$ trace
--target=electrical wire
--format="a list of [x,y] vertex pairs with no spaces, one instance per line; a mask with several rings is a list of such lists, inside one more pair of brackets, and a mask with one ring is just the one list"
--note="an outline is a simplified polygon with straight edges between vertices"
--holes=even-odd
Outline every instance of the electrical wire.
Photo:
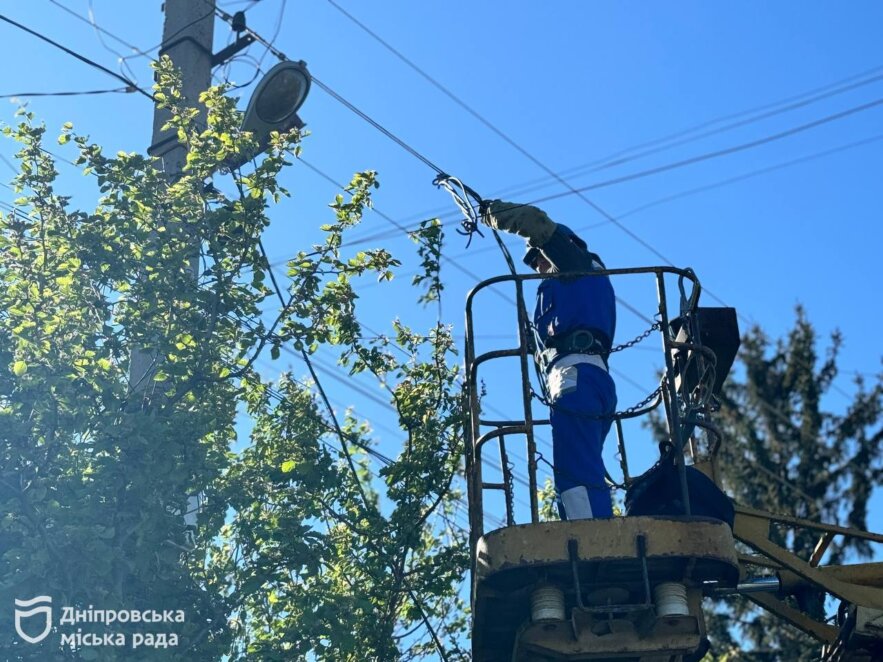
[[74,96],[99,95],[117,93],[131,93],[138,90],[130,85],[126,87],[109,89],[81,91],[47,92],[25,92],[14,94],[4,94],[0,95],[0,99],[4,99],[22,97],[63,97]]
[[84,17],[56,0],[48,0],[52,3],[67,13],[88,24],[93,28],[99,41],[104,48],[118,57],[121,71],[124,66],[130,77],[137,82],[137,78],[134,72],[128,63],[128,59],[132,57],[123,55],[106,44],[101,36],[103,34],[113,39],[119,43],[133,51],[136,56],[143,56],[150,59],[148,55],[135,46],[113,34],[98,25],[94,17],[91,0],[89,0],[89,13],[88,17]]
[[117,73],[98,63],[28,27],[11,19],[4,15],[0,14],[0,20],[12,25],[61,50],[71,56],[111,76],[124,83],[127,87],[131,87],[152,101],[154,101],[153,96],[141,88],[133,81]]
[[[883,100],[880,100],[879,102],[875,102],[871,104],[866,104],[865,107],[861,107],[857,109],[853,109],[852,111],[846,111],[846,113],[842,113],[837,115],[832,118],[829,118],[821,120],[820,122],[812,123],[803,127],[798,128],[797,130],[805,130],[805,129],[810,127],[811,126],[815,126],[822,122],[829,121],[834,118],[838,118],[846,115],[847,114],[851,114],[851,112],[857,112],[860,110],[866,109],[872,106],[873,105],[877,105],[877,103],[882,102],[883,102]],[[440,170],[430,162],[420,155],[416,151],[412,151],[406,144],[396,138],[390,134],[389,135],[389,136],[401,144],[402,146],[410,151],[416,156],[422,160],[428,165],[439,172],[440,172]],[[775,138],[773,139],[777,139],[780,137],[784,137],[784,135],[790,135],[793,131],[791,132],[786,132],[785,134],[781,135],[781,134]],[[385,129],[378,124],[376,124],[377,128],[382,131],[386,133]],[[272,43],[268,47],[268,51],[270,51],[272,47]],[[752,146],[757,144],[761,144],[759,142],[758,142],[751,143]],[[571,191],[574,192],[579,192],[583,190],[589,190],[587,189],[581,189],[578,191]],[[617,222],[612,218],[607,219],[613,222]],[[538,202],[551,198],[545,198],[541,200],[536,201]],[[740,147],[737,149],[743,149],[748,147],[742,146],[744,147]],[[0,16],[0,17],[9,22],[5,17]],[[352,105],[347,102],[344,104],[346,105]],[[342,100],[344,102],[346,102],[342,98],[342,97],[338,100]],[[367,120],[371,121],[366,117],[368,116],[364,116],[366,120]],[[332,92],[332,96],[336,95],[337,94]],[[138,90],[141,91],[143,94],[143,90]],[[274,49],[273,52],[277,52]],[[319,87],[322,87],[321,83]],[[327,86],[325,86],[327,92]],[[24,26],[20,26],[18,27],[22,27]],[[598,185],[593,185],[596,186]]]
[[[883,74],[879,73],[883,68],[878,66],[864,72],[784,100],[703,123],[672,135],[623,150],[604,159],[553,174],[553,179],[560,182],[559,175],[572,175],[580,172],[586,167],[596,166],[592,171],[612,167],[636,159],[740,127],[812,104],[825,99],[883,80]],[[514,148],[539,165],[531,154],[462,99],[349,12],[333,0],[326,1],[451,100]],[[711,125],[758,112],[755,116],[686,138],[682,137]],[[637,154],[627,157],[623,155],[636,150]],[[668,143],[663,146],[650,149],[660,143]]]
[[[570,190],[566,192],[544,197],[525,204],[534,204],[574,194],[626,234],[672,267],[674,263],[649,243],[627,228],[621,222],[583,194],[587,191],[684,166],[751,148],[792,135],[873,107],[883,102],[883,98],[771,136],[727,149],[664,166],[584,187],[575,188],[558,174],[494,125],[461,99],[348,12],[332,0],[327,0],[331,5],[346,16],[438,89],[554,179]],[[726,306],[724,301],[710,290],[705,287],[706,295]],[[739,312],[739,318],[748,323],[744,315]],[[364,112],[353,110],[364,118]],[[498,239],[499,245],[503,248],[502,242]],[[422,160],[426,159],[421,155],[417,155]],[[366,118],[372,125],[376,123]],[[409,151],[413,152],[412,148],[406,147]],[[853,88],[864,83],[857,83]]]
[[[660,146],[643,150],[639,147],[623,150],[607,157],[560,171],[561,175],[576,176],[615,167],[651,155],[742,127],[788,112],[811,105],[818,102],[883,80],[883,74],[877,74],[854,83],[843,85],[836,84],[834,89],[818,94],[811,92],[804,96],[799,101],[782,106],[775,104],[775,110],[761,113],[747,119],[731,123],[718,128],[677,140],[663,138],[646,144],[665,143]],[[520,194],[548,186],[551,181],[548,177],[514,186]],[[633,151],[637,152],[628,156],[621,156]],[[877,67],[871,72],[879,72],[881,68]],[[684,132],[679,132],[675,137],[682,135]],[[694,133],[694,129],[685,133]],[[700,128],[710,123],[703,123]],[[853,76],[846,80],[854,80]]]
[[[670,265],[672,264],[668,259],[647,242],[617,221],[617,219],[584,195],[582,189],[576,189],[552,169],[498,128],[456,95],[374,33],[331,0],[327,0],[333,5],[367,31],[407,64],[460,106],[529,160],[568,189],[570,194],[575,194],[585,203],[615,225],[622,231]],[[386,134],[386,131],[373,120],[344,100],[340,101]],[[403,147],[435,169],[439,175],[443,172],[408,146]],[[506,251],[501,239],[497,236],[496,241],[506,256]],[[402,144],[397,138],[393,138],[397,143]],[[332,94],[336,99],[338,95]]]
[[[617,218],[621,220],[641,213],[651,208],[708,191],[727,186],[756,177],[797,165],[809,162],[838,153],[877,142],[883,139],[883,134],[878,134],[873,136],[825,150],[750,171],[731,177],[652,200],[622,212],[617,213]],[[496,246],[489,245],[460,253],[448,259],[471,257],[497,250]],[[608,221],[601,221],[592,224],[574,227],[574,231],[578,233],[592,230],[606,225]],[[410,231],[407,226],[399,224],[406,231]],[[363,241],[358,238],[357,242]]]
[[[831,114],[810,122],[754,140],[732,146],[724,149],[716,150],[678,161],[595,183],[574,190],[578,193],[595,190],[661,173],[754,148],[792,136],[812,129],[883,105],[883,98],[879,98],[869,102],[851,107],[843,111]],[[559,198],[572,194],[570,192],[549,195],[535,200],[528,204],[534,204]]]
[[261,56],[258,62],[259,70],[266,56],[270,53],[280,33],[284,16],[285,14],[287,4],[287,0],[281,0],[281,4],[279,14],[277,18],[277,23],[276,28],[269,42],[269,45]]
[[[618,214],[620,220],[634,215],[656,206],[694,195],[726,186],[797,165],[809,162],[838,153],[877,142],[883,139],[883,134],[878,134],[871,137],[793,159],[731,177],[708,184],[679,192],[653,200]],[[589,230],[604,224],[603,222],[584,228]]]
[[[639,158],[740,127],[812,104],[825,99],[883,80],[883,67],[876,67],[861,74],[833,83],[834,89],[829,86],[807,92],[808,98],[803,95],[776,103],[772,110],[763,107],[743,112],[749,114],[765,110],[751,118],[730,123],[716,129],[700,133],[694,136],[671,142],[671,138],[681,138],[684,133],[692,133],[706,126],[744,115],[739,113],[695,127],[660,140],[670,144],[652,149],[648,149],[656,140],[586,165],[597,166],[593,171],[611,167]],[[545,170],[545,166],[529,152],[466,102],[365,24],[333,0],[327,0],[328,3],[452,101],[519,152]],[[561,184],[560,176],[576,174],[586,166],[577,166],[567,171],[548,174]],[[638,153],[628,157],[621,155],[638,148]],[[779,108],[780,103],[788,104]]]
[[313,83],[351,111],[398,145],[403,149],[422,162],[438,174],[443,174],[444,172],[441,168],[407,143],[357,107],[313,75],[311,75]]
[[[626,228],[614,217],[580,193],[586,191],[650,175],[761,145],[870,108],[883,103],[883,99],[877,100],[765,138],[715,152],[618,178],[575,189],[558,175],[494,126],[460,99],[373,32],[333,2],[327,0],[382,43],[404,61],[502,137],[520,152],[570,189],[567,193],[544,197],[525,204],[535,204],[575,193],[600,214],[669,265],[674,265],[671,261],[647,242]],[[439,174],[444,173],[438,166],[323,83],[312,77],[318,86]],[[278,57],[285,58],[283,54],[273,47],[273,40],[268,42],[252,31],[248,30],[252,35]],[[203,0],[227,22],[232,23],[232,17],[215,7],[207,0]],[[0,19],[6,20],[67,51],[67,49],[0,15]],[[707,295],[723,304],[722,300],[706,288]],[[114,76],[109,70],[102,69]],[[82,57],[70,52],[76,57]]]

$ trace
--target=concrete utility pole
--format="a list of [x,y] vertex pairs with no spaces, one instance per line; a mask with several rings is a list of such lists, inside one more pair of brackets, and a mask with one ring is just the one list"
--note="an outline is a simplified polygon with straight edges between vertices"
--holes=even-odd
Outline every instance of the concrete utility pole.
[[[165,0],[163,7],[165,14],[163,41],[160,54],[169,56],[182,73],[182,91],[189,104],[196,106],[200,94],[210,86],[213,61],[214,0]],[[149,155],[161,158],[165,173],[170,181],[174,181],[183,169],[186,150],[178,141],[174,131],[162,131],[161,127],[170,119],[170,112],[156,108],[154,113],[152,143],[148,151]],[[151,376],[157,367],[155,357],[146,348],[137,348],[132,352],[129,375],[132,391],[143,392],[151,383]],[[194,280],[198,277],[198,259],[193,264]]]

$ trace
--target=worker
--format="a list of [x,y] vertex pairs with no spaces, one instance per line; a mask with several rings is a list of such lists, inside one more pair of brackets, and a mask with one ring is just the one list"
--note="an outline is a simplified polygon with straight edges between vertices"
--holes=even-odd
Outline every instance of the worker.
[[[612,517],[611,497],[602,456],[602,447],[611,425],[616,405],[615,385],[608,372],[607,361],[615,331],[615,295],[607,275],[565,276],[541,280],[533,320],[537,344],[537,360],[546,381],[553,444],[554,478],[562,520]],[[532,206],[494,200],[484,206],[482,219],[488,226],[521,236],[528,242],[524,263],[541,274],[566,274],[572,272],[590,272],[605,268],[599,256],[589,251],[586,242],[567,227],[554,222],[541,210]]]

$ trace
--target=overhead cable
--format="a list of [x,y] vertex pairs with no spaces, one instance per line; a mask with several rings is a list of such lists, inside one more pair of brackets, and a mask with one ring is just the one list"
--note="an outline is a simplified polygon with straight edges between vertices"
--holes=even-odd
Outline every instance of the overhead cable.
[[129,93],[136,92],[137,88],[130,86],[110,89],[79,91],[47,92],[26,92],[11,94],[4,94],[0,95],[0,99],[24,97],[56,97],[75,96],[98,95],[117,93]]
[[[766,144],[783,139],[828,123],[836,121],[883,105],[883,97],[874,100],[777,133],[730,147],[706,153],[664,165],[606,180],[578,188],[575,192],[582,192],[599,189],[661,173],[754,148]],[[564,197],[572,192],[564,192],[545,196],[535,200],[531,204],[547,201]]]
[[0,15],[0,20],[10,24],[61,50],[71,56],[111,76],[124,83],[127,87],[131,87],[154,102],[154,97],[150,94],[141,88],[133,81],[92,60],[36,31],[1,14]]

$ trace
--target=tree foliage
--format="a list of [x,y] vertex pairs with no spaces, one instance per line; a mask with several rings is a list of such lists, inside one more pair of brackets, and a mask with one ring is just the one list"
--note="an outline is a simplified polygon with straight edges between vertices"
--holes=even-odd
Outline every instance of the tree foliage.
[[[101,195],[93,212],[78,211],[57,189],[55,161],[45,147],[46,130],[27,112],[3,133],[19,143],[16,210],[0,215],[0,602],[11,606],[14,599],[51,594],[55,605],[109,609],[183,609],[187,616],[177,649],[130,652],[126,659],[340,659],[459,658],[465,611],[457,592],[468,558],[464,533],[449,520],[459,494],[454,487],[462,450],[462,412],[451,331],[440,323],[421,333],[396,318],[389,336],[367,340],[357,316],[356,284],[363,278],[391,279],[400,262],[384,249],[347,253],[343,237],[360,222],[377,182],[374,172],[359,173],[332,204],[324,242],[290,260],[287,298],[271,325],[260,319],[260,304],[275,294],[265,280],[267,263],[259,241],[272,204],[287,194],[278,177],[300,146],[299,134],[274,135],[268,153],[248,172],[218,173],[254,148],[254,137],[239,130],[241,116],[222,87],[201,96],[202,114],[181,97],[178,75],[165,58],[158,67],[157,100],[172,112],[169,124],[187,150],[184,172],[170,182],[157,161],[137,154],[108,155],[66,124],[58,141],[77,149],[76,163],[96,180]],[[255,361],[283,350],[299,352],[307,362],[316,351],[336,351],[342,370],[376,376],[398,416],[403,446],[394,458],[375,451],[369,422],[332,410],[314,372],[302,378],[287,372],[275,385],[257,372]],[[38,645],[25,644],[6,627],[0,631],[3,659],[117,659],[118,651],[102,648],[60,649],[57,635]],[[433,221],[414,234],[424,269],[414,280],[424,303],[438,299],[441,227]],[[190,495],[206,495],[194,537],[188,537],[182,519]],[[151,369],[142,383],[129,383],[130,356],[137,349],[151,357]],[[251,418],[247,448],[234,454],[237,408]]]
[[[743,339],[740,355],[744,378],[728,382],[717,419],[723,425],[724,441],[719,459],[726,491],[741,504],[776,513],[785,514],[867,530],[868,502],[874,488],[880,485],[883,474],[883,375],[868,383],[861,375],[855,378],[855,394],[850,397],[833,382],[838,375],[837,358],[843,340],[838,332],[833,333],[823,356],[819,357],[819,337],[801,308],[797,309],[795,324],[785,339],[773,341],[759,328],[751,329]],[[717,650],[751,651],[766,654],[766,659],[818,660],[820,644],[770,615],[755,608],[746,600],[729,600],[712,622]],[[833,564],[869,557],[872,550],[863,540],[836,538],[825,561]],[[813,532],[790,533],[773,527],[770,538],[806,560],[818,541]],[[819,596],[808,596],[804,605],[822,616],[826,607]]]

